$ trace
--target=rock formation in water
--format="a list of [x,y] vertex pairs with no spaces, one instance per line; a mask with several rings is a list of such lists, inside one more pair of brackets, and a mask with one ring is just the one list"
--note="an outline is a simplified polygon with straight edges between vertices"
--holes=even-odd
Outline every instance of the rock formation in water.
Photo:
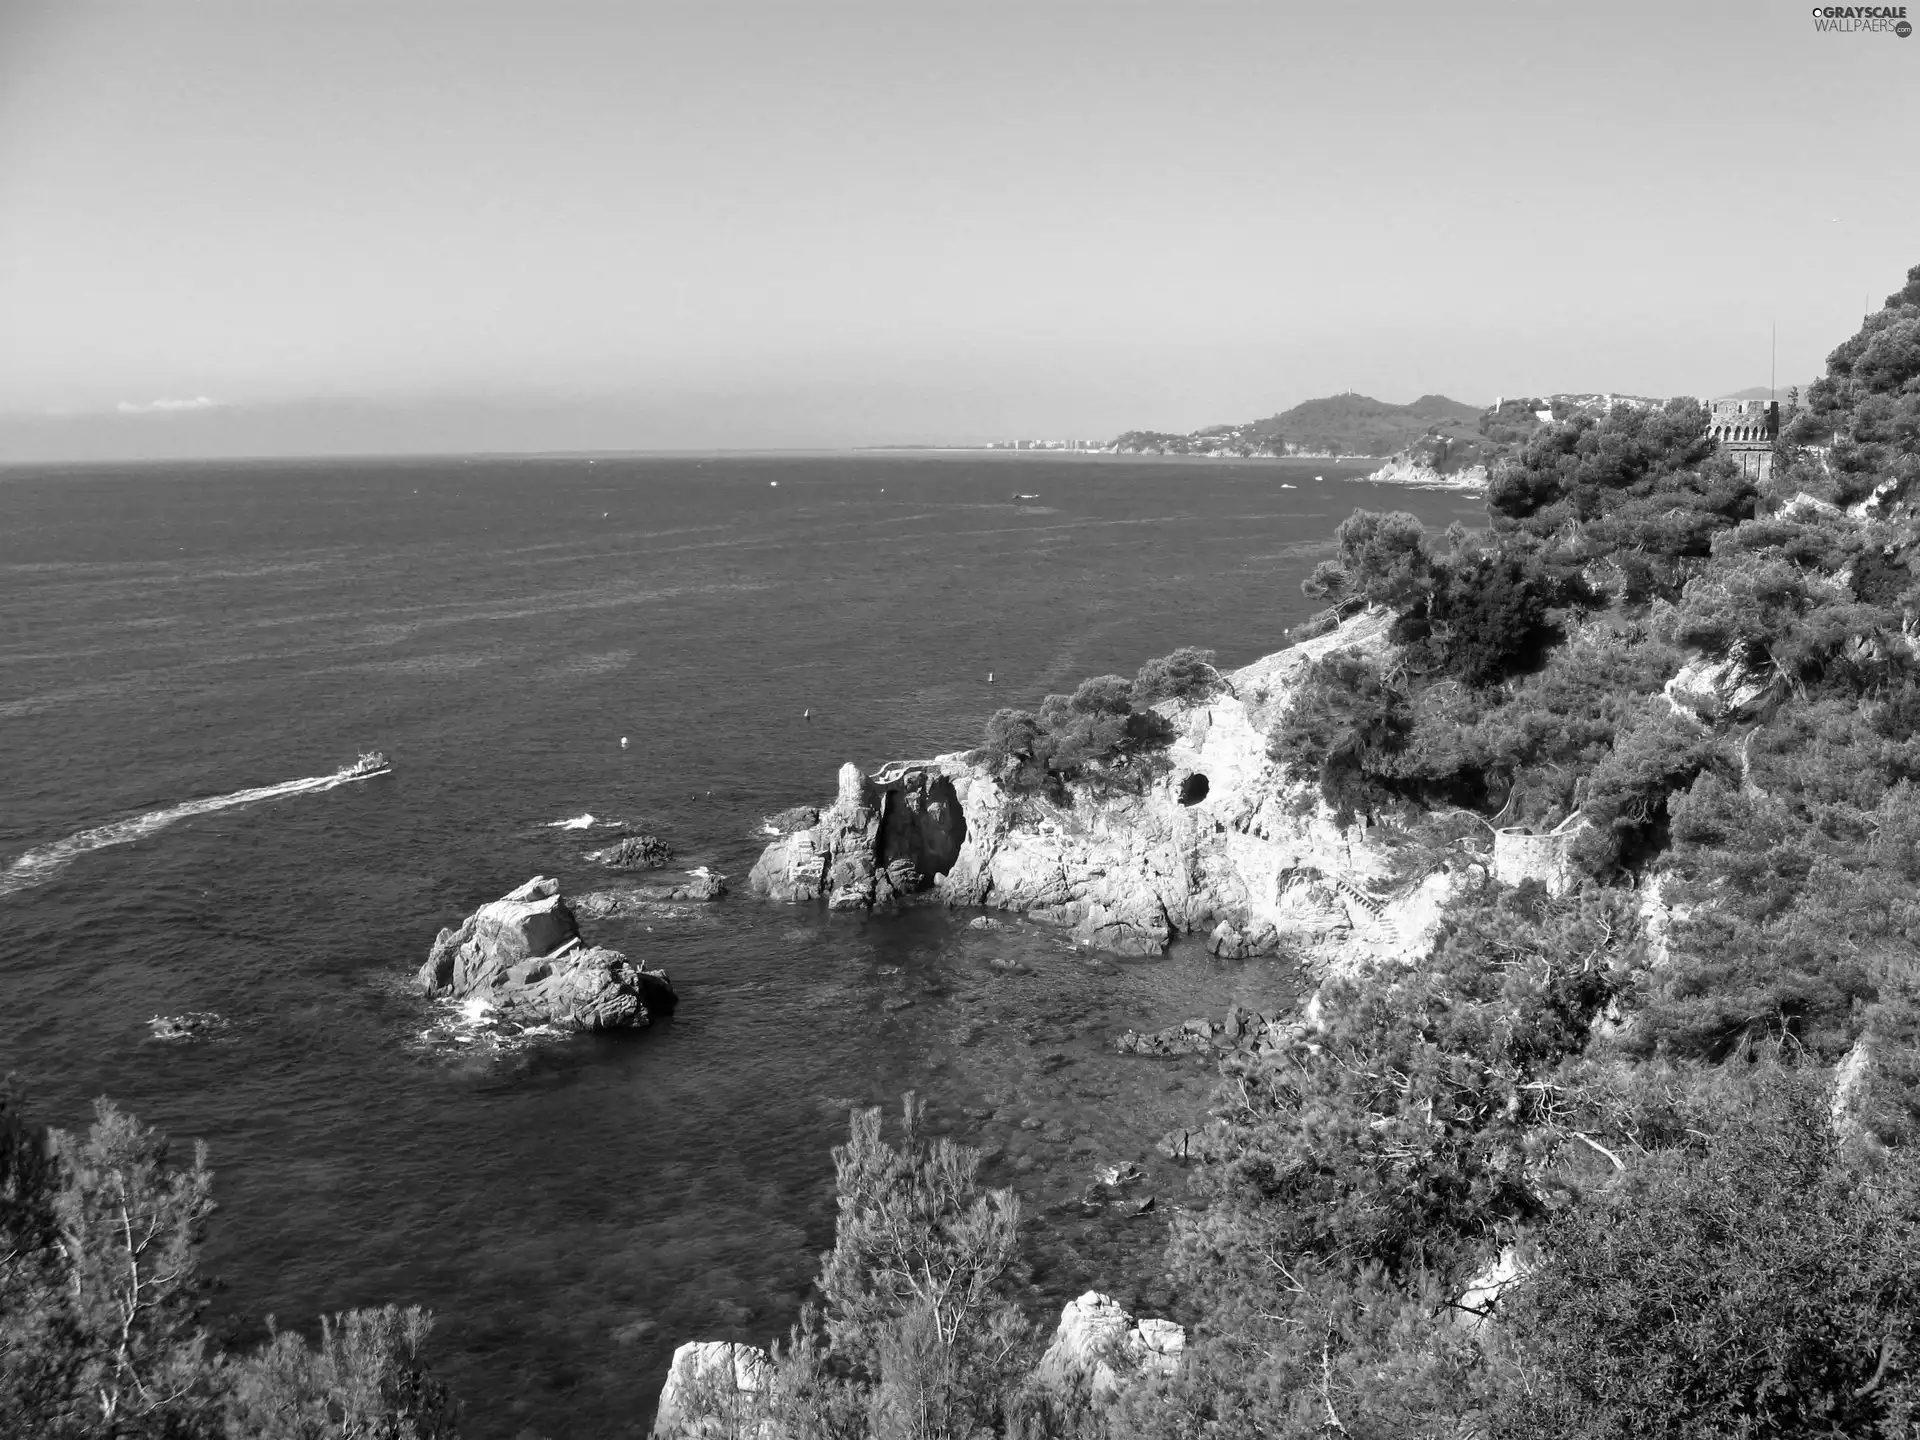
[[484,1001],[505,1019],[583,1031],[641,1027],[674,1008],[676,998],[666,972],[646,968],[611,950],[586,944],[556,880],[537,876],[500,899],[481,906],[460,925],[441,930],[418,977],[423,992],[431,997]]
[[612,868],[629,869],[655,869],[664,867],[673,859],[672,848],[657,837],[649,834],[631,834],[622,836],[612,845],[599,850],[588,852],[585,858]]
[[649,907],[685,902],[709,902],[721,899],[728,893],[727,877],[703,868],[690,872],[682,879],[652,884],[633,885],[611,890],[590,892],[577,898],[573,903],[575,913],[592,919],[648,913]]
[[914,900],[1017,911],[1067,928],[1076,942],[1127,954],[1157,953],[1179,934],[1204,933],[1215,953],[1231,958],[1293,950],[1329,962],[1422,952],[1453,881],[1445,870],[1396,891],[1387,850],[1363,825],[1340,827],[1313,785],[1289,780],[1267,753],[1268,736],[1293,700],[1295,683],[1312,661],[1338,648],[1384,649],[1390,617],[1374,612],[1231,673],[1220,695],[1198,706],[1165,701],[1158,707],[1175,729],[1165,774],[1142,794],[1092,794],[1076,784],[1066,804],[1009,794],[985,765],[962,753],[888,766],[868,777],[850,763],[840,771],[838,796],[811,826],[795,828],[770,842],[749,877],[754,893],[789,904],[824,900],[834,910],[886,910]]

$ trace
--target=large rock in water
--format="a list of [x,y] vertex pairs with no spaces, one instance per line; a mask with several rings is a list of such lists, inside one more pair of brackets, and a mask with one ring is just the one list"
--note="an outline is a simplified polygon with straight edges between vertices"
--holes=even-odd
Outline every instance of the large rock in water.
[[786,816],[749,877],[753,892],[782,903],[823,902],[835,910],[880,911],[915,900],[1014,911],[1066,928],[1078,944],[1129,954],[1156,954],[1181,933],[1212,934],[1215,953],[1233,960],[1287,949],[1307,960],[1342,965],[1424,954],[1453,881],[1448,871],[1396,889],[1391,846],[1375,843],[1366,824],[1341,825],[1311,783],[1294,781],[1268,748],[1312,663],[1334,650],[1380,651],[1388,645],[1390,614],[1369,613],[1230,674],[1221,693],[1202,704],[1164,702],[1156,707],[1174,730],[1161,773],[1149,783],[1118,782],[1099,791],[1077,783],[1066,802],[1008,792],[993,768],[965,752],[888,766],[868,777],[852,764],[841,768],[837,798],[810,826]]
[[676,998],[666,973],[636,964],[617,951],[586,945],[556,880],[538,876],[498,900],[483,905],[458,926],[441,930],[418,977],[423,992],[431,997],[484,1000],[508,1019],[584,1031],[641,1027],[674,1008]]

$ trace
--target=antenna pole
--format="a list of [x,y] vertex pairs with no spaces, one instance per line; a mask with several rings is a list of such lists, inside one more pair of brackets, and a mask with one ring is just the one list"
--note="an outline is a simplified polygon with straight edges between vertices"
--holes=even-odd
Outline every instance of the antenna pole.
[[1770,405],[1776,401],[1777,376],[1777,316],[1773,319],[1771,334],[1770,376],[1769,397]]

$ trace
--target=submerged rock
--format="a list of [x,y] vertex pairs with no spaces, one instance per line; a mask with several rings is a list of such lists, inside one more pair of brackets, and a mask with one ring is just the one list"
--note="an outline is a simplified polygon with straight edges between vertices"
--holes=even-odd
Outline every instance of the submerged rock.
[[590,892],[577,898],[573,903],[575,914],[594,919],[645,914],[653,906],[671,903],[716,901],[728,893],[727,877],[702,871],[689,873],[688,878],[670,883],[628,886],[612,890]]
[[655,869],[664,867],[673,859],[673,851],[665,842],[650,834],[622,836],[615,844],[597,851],[588,852],[585,858],[613,868],[628,869]]
[[1128,1031],[1115,1042],[1120,1053],[1164,1058],[1184,1055],[1229,1054],[1236,1052],[1267,1053],[1284,1048],[1305,1034],[1309,1026],[1302,1019],[1281,1016],[1269,1017],[1237,1005],[1231,1006],[1223,1019],[1218,1021],[1200,1017],[1151,1033]]
[[538,876],[498,900],[484,904],[460,925],[441,930],[418,977],[422,992],[431,997],[478,1002],[514,1021],[584,1031],[642,1027],[674,1008],[676,998],[666,972],[637,965],[619,952],[586,944],[554,879]]

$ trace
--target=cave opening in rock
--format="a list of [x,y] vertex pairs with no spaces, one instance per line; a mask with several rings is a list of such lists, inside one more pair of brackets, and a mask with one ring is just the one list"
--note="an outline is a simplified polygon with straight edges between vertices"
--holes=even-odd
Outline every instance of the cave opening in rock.
[[1184,806],[1192,806],[1205,799],[1209,792],[1209,781],[1207,776],[1201,773],[1193,772],[1182,779],[1179,791],[1179,802]]
[[968,836],[963,808],[950,779],[915,773],[902,777],[903,783],[882,790],[879,832],[875,844],[875,864],[882,869],[903,860],[911,862],[913,881],[908,889],[923,890],[951,870]]

